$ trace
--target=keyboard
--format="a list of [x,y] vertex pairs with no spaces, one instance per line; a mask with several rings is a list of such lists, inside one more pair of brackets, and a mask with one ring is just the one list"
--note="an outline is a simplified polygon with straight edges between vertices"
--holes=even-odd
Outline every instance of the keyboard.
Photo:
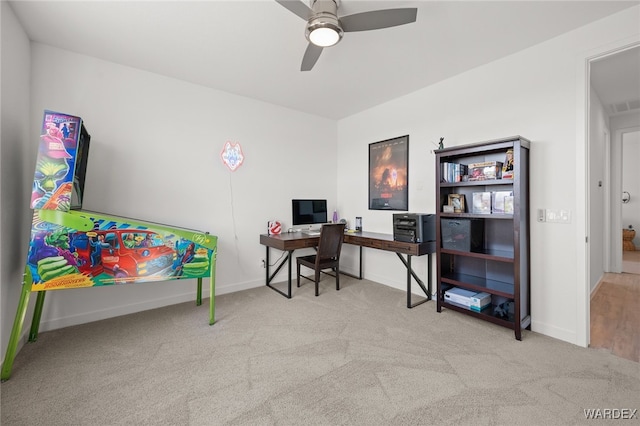
[[313,236],[318,236],[320,235],[320,231],[316,231],[305,230],[301,231],[303,234]]

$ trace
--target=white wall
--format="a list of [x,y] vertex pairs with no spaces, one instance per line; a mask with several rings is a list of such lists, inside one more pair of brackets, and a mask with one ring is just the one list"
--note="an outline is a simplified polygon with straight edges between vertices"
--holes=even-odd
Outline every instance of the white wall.
[[[531,222],[531,246],[532,330],[570,342],[585,345],[587,290],[589,285],[584,280],[586,265],[584,253],[585,221],[584,169],[585,141],[579,134],[584,133],[586,85],[585,81],[585,60],[603,45],[626,42],[639,36],[638,15],[640,9],[635,7],[549,41],[340,121],[338,125],[338,159],[339,204],[347,217],[362,215],[365,229],[386,232],[393,230],[389,212],[367,211],[366,196],[367,144],[402,134],[410,134],[410,211],[435,212],[433,142],[445,136],[445,147],[519,134],[531,140],[531,217],[537,208],[571,209],[573,221],[569,224]],[[393,255],[369,250],[366,254],[366,277],[402,287],[401,265]]]
[[0,104],[0,243],[0,318],[1,354],[3,360],[20,295],[22,278],[25,265],[31,219],[31,211],[29,207],[29,195],[33,177],[33,169],[29,170],[26,165],[35,162],[30,158],[33,153],[28,147],[29,129],[32,123],[29,116],[30,50],[28,38],[18,21],[9,4],[3,0],[0,4],[1,31]]
[[[291,225],[291,198],[319,197],[328,199],[330,209],[336,203],[336,122],[329,120],[61,50],[40,44],[32,44],[32,99],[29,118],[29,170],[33,173],[40,125],[44,108],[81,116],[91,136],[84,209],[207,231],[219,237],[216,284],[218,294],[264,285],[264,271],[259,260],[265,257],[265,248],[259,244],[259,234],[266,232],[267,220],[278,219]],[[195,280],[101,288],[61,290],[47,293],[41,327],[41,331],[195,299]],[[226,141],[240,142],[246,162],[233,173],[221,163],[220,153]],[[24,264],[25,250],[18,263]],[[277,280],[285,280],[284,271]],[[205,298],[209,283],[205,280]]]

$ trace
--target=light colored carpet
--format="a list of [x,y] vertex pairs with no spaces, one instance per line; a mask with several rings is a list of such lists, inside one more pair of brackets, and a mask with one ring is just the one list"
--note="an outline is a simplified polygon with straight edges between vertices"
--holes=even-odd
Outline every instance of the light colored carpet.
[[313,284],[306,284],[289,300],[264,287],[217,297],[216,325],[208,326],[208,303],[199,307],[188,303],[44,333],[35,344],[27,344],[17,355],[11,379],[1,385],[1,425],[375,425],[470,424],[476,425],[585,424],[585,409],[640,409],[640,364],[617,357],[604,350],[585,349],[525,330],[522,341],[516,341],[512,331],[453,312],[436,313],[435,301],[407,310],[405,293],[367,280],[341,279],[343,288],[337,293],[330,276],[321,283],[321,296],[313,296]]

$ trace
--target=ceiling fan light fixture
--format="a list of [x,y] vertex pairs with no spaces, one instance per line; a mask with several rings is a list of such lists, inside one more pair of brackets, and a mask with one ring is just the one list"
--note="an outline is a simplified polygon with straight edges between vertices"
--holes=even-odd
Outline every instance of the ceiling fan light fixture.
[[306,36],[309,41],[315,45],[321,47],[329,47],[338,43],[341,39],[344,33],[337,19],[331,16],[320,16],[311,20],[307,26],[306,31]]
[[310,32],[309,36],[309,40],[315,45],[321,47],[329,47],[334,45],[340,40],[340,36],[338,32],[334,29],[326,27],[321,27],[315,29]]
[[[338,19],[337,11],[342,0],[274,0],[279,4],[302,19],[306,21],[305,34],[308,44],[304,54],[300,70],[305,71],[311,70],[325,47],[330,47],[338,43],[342,39],[344,32],[354,32],[374,30],[388,28],[415,22],[418,8],[400,8],[375,10],[347,15]],[[310,7],[304,3],[310,2]]]

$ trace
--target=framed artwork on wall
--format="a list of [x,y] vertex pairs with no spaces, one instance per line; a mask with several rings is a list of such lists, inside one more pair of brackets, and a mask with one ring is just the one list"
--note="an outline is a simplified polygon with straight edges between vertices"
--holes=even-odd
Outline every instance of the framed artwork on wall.
[[369,210],[393,210],[408,211],[408,151],[409,135],[394,138],[369,144]]

